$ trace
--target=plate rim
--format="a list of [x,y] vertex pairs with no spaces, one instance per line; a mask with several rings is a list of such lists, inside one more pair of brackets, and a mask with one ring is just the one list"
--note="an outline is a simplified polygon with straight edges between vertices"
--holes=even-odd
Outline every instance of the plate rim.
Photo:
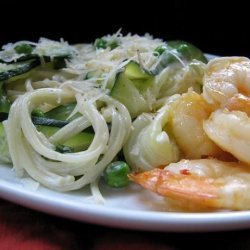
[[80,222],[84,222],[99,225],[118,228],[151,231],[178,232],[196,232],[225,231],[239,229],[245,229],[250,227],[250,211],[238,211],[195,213],[173,212],[150,211],[126,209],[114,207],[109,207],[98,204],[91,204],[81,203],[66,199],[64,201],[59,197],[46,197],[46,194],[41,191],[35,191],[24,188],[23,189],[7,181],[0,181],[0,197],[11,202],[42,212],[56,216],[74,220]]
[[[111,227],[127,229],[150,231],[177,232],[200,232],[225,231],[250,228],[250,211],[203,212],[198,213],[194,212],[175,212],[153,211],[136,210],[113,207],[109,207],[98,204],[90,204],[82,203],[81,205],[77,202],[67,200],[63,201],[57,197],[45,197],[47,193],[45,193],[24,188],[23,189],[12,183],[3,179],[0,179],[0,198],[28,208],[55,216],[74,220],[80,222],[85,222],[93,224]],[[8,166],[8,171],[12,171],[11,167],[8,164],[0,163],[0,168]],[[208,54],[204,54],[210,59],[217,57],[216,55]]]

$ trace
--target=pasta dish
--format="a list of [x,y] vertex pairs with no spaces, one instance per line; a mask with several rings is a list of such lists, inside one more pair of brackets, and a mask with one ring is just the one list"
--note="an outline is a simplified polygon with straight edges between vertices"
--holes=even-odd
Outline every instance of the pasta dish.
[[37,42],[21,41],[4,45],[0,53],[0,161],[13,164],[16,175],[21,178],[26,175],[48,188],[63,192],[74,190],[90,185],[92,193],[99,202],[103,200],[98,184],[101,178],[112,188],[126,187],[131,181],[163,196],[172,203],[187,210],[219,209],[242,210],[250,208],[250,196],[248,192],[250,180],[249,132],[250,60],[244,57],[223,57],[210,60],[194,45],[183,41],[163,41],[146,34],[142,36],[129,34],[124,36],[119,32],[99,38],[89,44],[70,45],[64,41],[54,41],[42,38]]

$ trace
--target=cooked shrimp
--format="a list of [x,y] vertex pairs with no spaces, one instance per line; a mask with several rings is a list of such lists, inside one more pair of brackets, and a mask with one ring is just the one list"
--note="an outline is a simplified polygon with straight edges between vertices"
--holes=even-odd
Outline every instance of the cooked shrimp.
[[208,120],[204,121],[204,129],[206,133],[209,137],[211,139],[224,150],[231,153],[233,155],[238,159],[249,164],[250,164],[250,119],[245,112],[237,111],[229,111],[226,109],[219,109],[212,113]]
[[174,137],[178,145],[182,151],[185,158],[192,159],[198,159],[202,157],[213,156],[220,156],[223,152],[206,134],[203,128],[203,121],[207,119],[211,113],[212,109],[208,103],[203,100],[202,96],[193,91],[189,91],[188,93],[184,94],[178,99],[173,103],[170,109],[171,115],[170,121]]
[[249,116],[250,116],[250,97],[245,96],[241,94],[237,94],[231,98],[225,103],[224,108],[228,109],[229,111],[236,110],[244,112]]
[[207,102],[214,105],[218,107],[223,104],[230,98],[234,96],[235,94],[240,93],[246,96],[250,96],[250,59],[243,57],[222,57],[210,61],[207,65],[203,82],[203,96]]
[[148,189],[170,199],[179,202],[179,205],[186,209],[190,209],[190,207],[198,209],[205,209],[209,208],[216,209],[245,210],[250,209],[250,168],[242,163],[230,162],[225,162],[214,159],[202,159],[198,160],[182,160],[177,163],[173,163],[169,165],[164,169],[153,169],[153,170],[140,173],[134,173],[130,175],[130,179]]

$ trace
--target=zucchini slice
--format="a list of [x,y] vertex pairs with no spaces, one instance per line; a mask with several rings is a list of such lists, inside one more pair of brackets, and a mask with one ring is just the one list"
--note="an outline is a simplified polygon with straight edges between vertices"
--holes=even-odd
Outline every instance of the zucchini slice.
[[68,118],[73,111],[76,105],[76,103],[69,103],[67,104],[61,105],[45,113],[45,117],[48,118],[58,120],[66,121],[71,121],[75,119],[76,118],[81,116],[81,114],[77,113],[74,115],[69,119]]
[[146,96],[146,92],[153,86],[154,78],[151,74],[147,72],[143,69],[140,66],[137,62],[131,61],[126,66],[123,72],[118,73],[113,87],[111,90],[110,95],[114,98],[118,100],[126,106],[130,113],[132,117],[135,117],[141,113],[149,111],[149,106],[147,102]]
[[8,147],[7,137],[5,133],[4,127],[1,121],[0,123],[0,162],[4,162],[8,163],[12,161],[11,160]]
[[149,79],[153,76],[144,69],[136,62],[134,61],[132,61],[127,64],[124,72],[127,78],[131,79],[129,80],[140,79]]
[[[82,151],[88,148],[88,147],[91,143],[94,137],[94,133],[84,132],[78,133],[80,134],[75,135],[69,139],[57,145],[59,148],[63,148],[64,146],[69,148],[72,149],[73,152],[77,152]],[[43,133],[46,137],[50,137],[60,129],[59,127],[55,127],[43,125],[36,125],[36,127],[38,131]]]
[[3,113],[8,115],[9,109],[10,109],[10,105],[11,105],[9,100],[6,94],[6,92],[3,85],[4,84],[0,84],[0,114],[2,114]]
[[[53,127],[61,128],[68,124],[72,120],[60,120],[49,118],[46,117],[47,112],[46,114],[45,112],[45,116],[40,116],[32,115],[32,120],[33,124],[37,126],[38,125]],[[94,130],[92,126],[91,126],[87,128],[83,131],[90,133],[94,133]],[[1,119],[1,115],[0,117]]]
[[44,117],[38,116],[32,116],[32,121],[34,124],[35,125],[41,125],[53,127],[57,127],[60,128],[68,124],[70,122],[68,121],[58,120]]
[[4,63],[0,63],[0,81],[3,81],[13,77],[16,76],[23,74],[40,65],[40,61],[35,59],[34,59],[26,61],[16,63],[8,64]]
[[[87,149],[88,147],[91,143],[94,137],[94,131],[92,127],[90,127],[65,141],[60,142],[60,144],[55,145],[57,150],[58,150],[63,153],[70,152],[78,152]],[[40,116],[32,116],[32,120],[38,131],[42,132],[46,137],[50,137],[51,136],[55,133],[61,128],[68,124],[71,121],[62,120],[58,120]],[[65,151],[65,149],[70,149],[73,151]],[[64,106],[60,106],[57,108],[64,108]],[[73,104],[69,105],[72,106]],[[45,115],[47,114],[46,112]]]
[[10,44],[3,46],[4,48],[0,53],[0,62],[9,63],[7,64],[22,61],[26,61],[30,59],[38,59],[43,58],[45,62],[53,61],[55,59],[68,59],[75,55],[76,55],[76,50],[71,46],[64,42],[59,42],[51,40],[45,38],[41,38],[38,43],[23,42],[19,42],[14,44]]

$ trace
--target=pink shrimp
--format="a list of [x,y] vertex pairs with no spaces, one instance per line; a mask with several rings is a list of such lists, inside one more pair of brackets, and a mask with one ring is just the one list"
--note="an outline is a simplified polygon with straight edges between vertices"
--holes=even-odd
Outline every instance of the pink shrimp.
[[129,176],[131,180],[160,195],[179,202],[180,206],[185,209],[190,209],[190,207],[195,207],[201,209],[219,209],[242,210],[250,209],[250,170],[249,166],[236,162],[225,162],[214,159],[201,159],[197,160],[182,160],[177,163],[173,163],[169,165],[164,169],[153,169],[153,170],[140,173],[134,173]]

